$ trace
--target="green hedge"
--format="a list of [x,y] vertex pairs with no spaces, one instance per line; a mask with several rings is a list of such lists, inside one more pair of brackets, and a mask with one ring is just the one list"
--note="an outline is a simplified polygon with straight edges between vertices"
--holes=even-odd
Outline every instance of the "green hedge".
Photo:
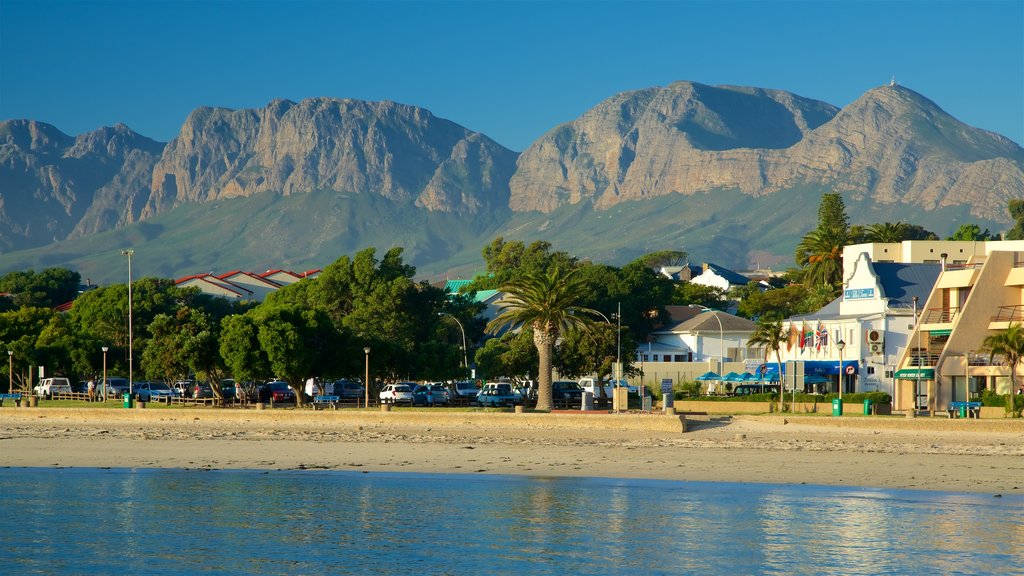
[[[778,401],[778,393],[755,394],[744,396],[682,396],[677,390],[675,398],[679,400],[709,401],[718,402],[765,402]],[[892,399],[889,394],[882,392],[868,392],[870,393],[843,394],[843,404],[860,404],[869,398],[875,404],[891,404]],[[810,403],[814,402],[826,404],[831,404],[832,398],[838,398],[838,394],[820,395],[801,393],[797,393],[794,401],[800,403]],[[786,392],[784,400],[788,403],[793,401],[793,393]]]

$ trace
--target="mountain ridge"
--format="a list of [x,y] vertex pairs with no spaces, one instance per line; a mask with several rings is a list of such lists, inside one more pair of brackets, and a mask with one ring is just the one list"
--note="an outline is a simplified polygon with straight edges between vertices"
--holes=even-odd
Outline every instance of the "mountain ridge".
[[[147,243],[169,242],[188,253],[175,259],[161,246],[157,252],[182,265],[205,262],[200,268],[217,268],[223,256],[203,256],[211,245],[232,245],[237,229],[215,230],[198,244],[169,233],[175,210],[197,215],[226,201],[252,199],[254,209],[274,210],[286,205],[266,201],[266,194],[288,197],[290,214],[334,209],[322,194],[367,195],[385,202],[359,202],[366,214],[344,211],[348,218],[364,220],[359,229],[404,230],[422,226],[434,239],[399,233],[416,246],[414,264],[435,271],[452,261],[464,262],[497,234],[525,239],[555,238],[580,253],[626,258],[639,247],[708,248],[720,263],[740,268],[751,257],[766,257],[765,243],[777,259],[792,258],[792,245],[813,223],[813,211],[802,205],[825,191],[838,190],[861,217],[934,223],[943,236],[967,221],[998,230],[1008,224],[1007,201],[1024,197],[1024,149],[1005,137],[961,123],[924,96],[898,85],[872,88],[843,108],[781,90],[682,81],[613,95],[573,120],[553,128],[519,154],[482,135],[413,105],[322,97],[295,102],[278,98],[257,109],[196,108],[170,143],[155,142],[120,124],[72,137],[47,124],[30,120],[0,121],[0,271],[15,266],[83,262],[77,246],[101,232],[124,230],[119,238]],[[341,235],[307,229],[302,236],[287,235],[296,245],[268,251],[289,262],[359,250],[358,237],[386,241],[389,235]],[[739,206],[761,214],[756,220],[740,214],[687,214],[691,210],[730,210]],[[725,218],[765,229],[736,233],[723,224]],[[274,221],[231,202],[232,208],[275,227]],[[277,232],[271,229],[249,241],[270,243]],[[588,238],[592,229],[613,235],[617,240]],[[329,226],[354,231],[342,221],[328,219]],[[443,241],[445,233],[476,247]],[[710,201],[710,194],[730,198],[729,202]],[[619,229],[607,226],[613,213]]]

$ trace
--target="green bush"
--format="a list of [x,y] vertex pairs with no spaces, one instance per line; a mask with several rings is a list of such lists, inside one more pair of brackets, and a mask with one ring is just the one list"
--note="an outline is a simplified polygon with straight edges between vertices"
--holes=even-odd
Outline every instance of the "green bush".
[[[1003,394],[997,394],[994,390],[987,389],[982,391],[981,398],[982,406],[991,407],[1001,407],[1005,409],[1007,406],[1007,395]],[[1013,413],[1019,417],[1024,413],[1024,395],[1017,394],[1014,399]]]
[[[844,404],[859,404],[864,402],[864,400],[871,400],[872,404],[891,404],[893,398],[887,393],[881,392],[858,393],[854,393],[844,394],[842,397]],[[838,394],[829,394],[824,396],[826,402],[831,403],[832,399],[839,398]]]

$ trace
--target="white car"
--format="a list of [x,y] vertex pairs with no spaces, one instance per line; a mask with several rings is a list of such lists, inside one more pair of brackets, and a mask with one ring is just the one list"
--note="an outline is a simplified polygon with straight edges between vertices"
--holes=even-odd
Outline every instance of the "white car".
[[407,404],[411,405],[413,401],[413,388],[416,383],[403,382],[386,385],[381,391],[379,395],[380,402],[384,404]]
[[66,393],[70,394],[72,390],[69,380],[66,378],[43,378],[40,382],[34,389],[35,394],[40,397],[49,398],[54,394],[59,393]]

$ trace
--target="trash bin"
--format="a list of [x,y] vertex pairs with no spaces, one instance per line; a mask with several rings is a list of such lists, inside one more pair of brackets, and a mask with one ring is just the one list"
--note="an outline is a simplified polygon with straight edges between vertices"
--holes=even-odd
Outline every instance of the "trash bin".
[[863,403],[864,407],[864,411],[863,414],[866,415],[871,415],[872,413],[871,407],[873,402],[869,399],[865,399]]
[[124,404],[123,405],[124,408],[132,408],[132,398],[130,393],[125,393],[123,397]]
[[834,398],[832,402],[832,416],[836,417],[843,415],[843,407],[842,400],[838,398]]
[[581,409],[585,411],[589,411],[594,409],[594,396],[592,392],[585,391],[583,394],[582,403]]
[[967,408],[966,404],[959,406],[959,417],[962,418],[966,418],[967,416]]

